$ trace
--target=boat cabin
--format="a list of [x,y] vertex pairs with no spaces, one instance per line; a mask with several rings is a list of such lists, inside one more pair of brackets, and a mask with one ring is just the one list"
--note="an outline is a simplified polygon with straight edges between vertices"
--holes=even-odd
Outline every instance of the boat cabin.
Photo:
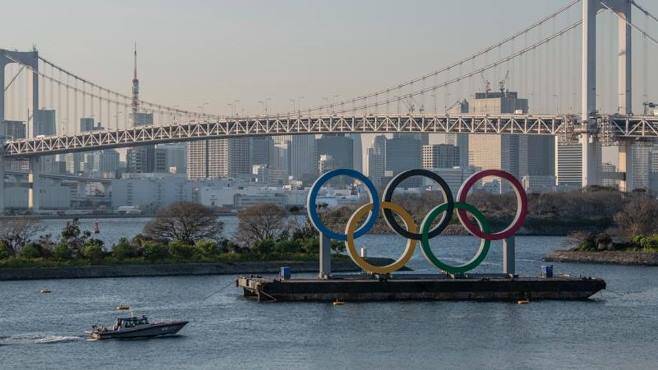
[[116,322],[114,330],[115,329],[116,330],[120,328],[130,328],[143,325],[147,325],[149,324],[148,320],[146,316],[142,316],[140,317],[118,318]]

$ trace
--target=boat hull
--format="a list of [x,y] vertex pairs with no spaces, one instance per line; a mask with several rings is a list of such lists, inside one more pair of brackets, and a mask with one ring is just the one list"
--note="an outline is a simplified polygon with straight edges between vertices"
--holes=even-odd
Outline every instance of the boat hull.
[[177,334],[188,322],[186,321],[178,321],[176,322],[158,323],[149,325],[148,327],[133,328],[127,329],[123,329],[116,331],[95,331],[91,333],[91,338],[100,340],[111,339],[123,339],[146,338],[168,336]]

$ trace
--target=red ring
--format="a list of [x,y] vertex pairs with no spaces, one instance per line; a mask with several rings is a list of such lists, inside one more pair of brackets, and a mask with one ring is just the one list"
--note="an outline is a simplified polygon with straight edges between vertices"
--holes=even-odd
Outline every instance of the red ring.
[[459,202],[466,203],[467,194],[472,186],[481,179],[488,176],[494,176],[508,181],[512,186],[516,194],[518,208],[513,222],[505,229],[501,231],[489,234],[482,231],[477,226],[468,219],[467,214],[464,210],[459,209],[457,213],[459,219],[463,226],[473,235],[486,240],[500,240],[508,238],[512,236],[522,227],[527,215],[527,197],[521,183],[511,174],[503,170],[491,169],[483,170],[472,175],[465,181],[458,191],[457,200]]

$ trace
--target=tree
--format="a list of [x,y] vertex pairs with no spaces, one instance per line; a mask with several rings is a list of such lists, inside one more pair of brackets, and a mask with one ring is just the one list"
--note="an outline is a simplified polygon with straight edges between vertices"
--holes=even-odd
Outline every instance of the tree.
[[223,223],[218,220],[215,210],[197,203],[187,202],[178,202],[158,210],[154,219],[144,227],[144,233],[146,237],[156,240],[168,242],[177,240],[189,244],[193,244],[197,241],[203,239],[217,240],[221,235],[223,228]]
[[0,223],[0,241],[4,242],[6,248],[11,255],[16,255],[22,247],[26,245],[33,237],[43,229],[37,220],[28,218],[21,218],[19,219],[12,219],[4,221]]
[[252,246],[254,243],[266,240],[272,240],[278,238],[288,229],[287,214],[286,210],[274,204],[269,204],[265,204],[255,205],[241,210],[238,214],[239,225],[236,235],[236,241],[241,244],[248,247]]
[[658,232],[658,201],[650,196],[644,195],[635,195],[626,205],[621,211],[614,215],[614,219],[622,235],[629,237],[652,234]]

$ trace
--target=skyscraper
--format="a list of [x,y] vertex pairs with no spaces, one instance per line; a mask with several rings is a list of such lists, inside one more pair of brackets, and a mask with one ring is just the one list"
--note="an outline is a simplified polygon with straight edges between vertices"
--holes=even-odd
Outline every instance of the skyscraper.
[[556,167],[555,171],[557,184],[561,187],[572,188],[576,189],[582,187],[582,145],[577,142],[571,142],[558,137],[555,144],[556,161],[555,162]]
[[296,179],[308,183],[314,181],[317,176],[317,149],[315,135],[292,135],[288,145],[289,175]]
[[[421,167],[421,148],[422,142],[419,137],[413,135],[397,134],[391,139],[387,139],[385,147],[385,168],[387,174],[390,170],[392,177],[404,171]],[[420,186],[420,179],[413,178],[404,182],[404,185],[413,187]]]
[[339,134],[334,134],[330,135],[324,134],[317,140],[317,150],[318,156],[325,155],[330,155],[336,168],[354,168],[354,143],[352,137]]
[[374,139],[373,146],[369,148],[367,152],[368,166],[368,176],[376,187],[380,189],[383,185],[382,181],[385,175],[386,157],[386,144],[387,138],[383,135],[377,135]]
[[422,145],[422,167],[426,169],[441,168],[452,168],[460,165],[459,148],[453,145],[447,144],[435,144],[431,145]]
[[189,142],[187,156],[187,162],[188,178],[193,179],[210,178],[237,177],[251,174],[250,155],[250,138],[232,138],[230,139],[218,139]]

